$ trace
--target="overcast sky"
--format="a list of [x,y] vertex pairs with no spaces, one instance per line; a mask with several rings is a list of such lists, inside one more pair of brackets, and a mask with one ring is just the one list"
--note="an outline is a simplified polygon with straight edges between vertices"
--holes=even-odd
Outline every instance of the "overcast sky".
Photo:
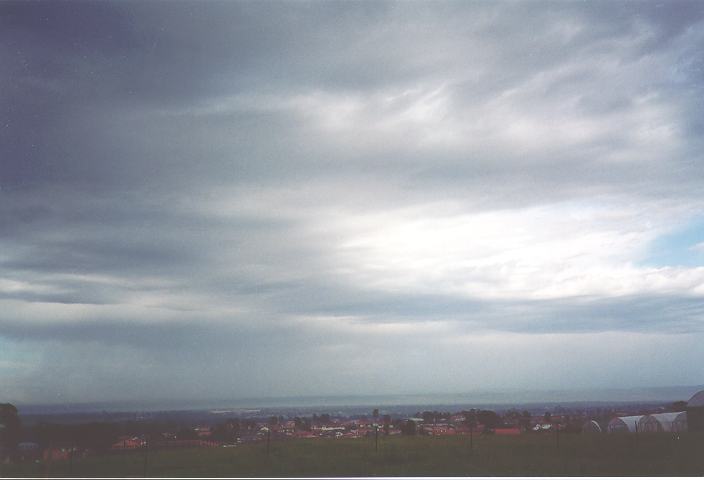
[[502,388],[540,389],[704,384],[704,11],[704,2],[255,2],[96,2],[0,3],[0,373],[3,400],[38,403],[115,400],[235,398],[261,396],[458,392]]

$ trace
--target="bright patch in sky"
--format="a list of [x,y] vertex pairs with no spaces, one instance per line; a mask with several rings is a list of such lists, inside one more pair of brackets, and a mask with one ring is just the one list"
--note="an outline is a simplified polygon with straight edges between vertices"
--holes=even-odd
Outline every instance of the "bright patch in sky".
[[656,266],[704,267],[704,219],[699,218],[695,218],[671,232],[656,239],[652,243],[649,248],[649,253],[644,263]]

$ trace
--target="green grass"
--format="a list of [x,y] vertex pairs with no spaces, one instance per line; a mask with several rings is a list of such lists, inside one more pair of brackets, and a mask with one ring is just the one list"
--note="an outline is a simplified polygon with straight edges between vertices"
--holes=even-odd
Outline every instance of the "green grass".
[[[200,476],[470,476],[603,476],[663,476],[704,475],[704,434],[682,435],[678,441],[668,434],[637,435],[574,435],[562,434],[558,450],[555,437],[550,435],[523,435],[519,437],[488,436],[474,439],[474,449],[470,454],[468,438],[452,437],[379,437],[379,451],[375,452],[373,439],[342,440],[324,439],[273,441],[267,457],[264,444],[243,445],[232,448],[210,448],[152,451],[148,453],[146,475],[159,477]],[[108,476],[144,476],[144,456],[141,451],[89,457],[76,460],[69,466],[68,462],[54,462],[49,466],[42,464],[0,465],[0,476],[74,476],[85,477]]]

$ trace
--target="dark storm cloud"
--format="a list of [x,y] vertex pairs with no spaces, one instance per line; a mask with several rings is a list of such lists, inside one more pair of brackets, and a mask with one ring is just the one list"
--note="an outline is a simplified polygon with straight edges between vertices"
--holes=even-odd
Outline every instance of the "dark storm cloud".
[[[635,60],[665,46],[702,17],[697,3],[685,3],[662,14],[662,8],[648,4],[615,8],[611,20],[605,23],[597,6],[562,5],[557,14],[531,5],[478,5],[468,10],[458,3],[432,7],[416,4],[285,5],[230,2],[203,9],[191,3],[172,3],[167,10],[157,4],[88,2],[51,6],[42,3],[4,4],[4,36],[8,39],[3,56],[13,73],[6,79],[3,100],[11,117],[5,128],[7,155],[2,172],[5,183],[65,182],[87,188],[94,184],[148,181],[153,184],[163,175],[168,178],[217,173],[233,178],[255,171],[272,177],[284,159],[268,160],[270,153],[247,159],[219,161],[207,138],[191,143],[183,139],[201,135],[197,130],[219,128],[209,120],[144,117],[127,113],[162,107],[167,109],[197,105],[204,100],[246,92],[276,91],[295,92],[316,89],[364,92],[391,86],[408,85],[489,62],[488,76],[466,84],[465,92],[485,97],[520,84],[536,72],[590,53],[589,49],[605,52],[612,47],[610,41],[628,38],[641,22],[652,29],[643,50],[628,52]],[[229,117],[224,135],[231,136],[242,130],[247,138],[269,129],[271,139],[282,137],[295,149],[296,139],[289,138],[290,120],[277,128],[277,115],[265,115],[258,123],[250,113],[238,121]],[[589,27],[562,43],[547,35],[532,35],[544,25],[557,25],[561,15],[579,19]],[[461,63],[456,62],[457,47],[466,42],[470,48],[478,38],[491,46],[486,55],[470,49]],[[308,155],[296,155],[307,173],[321,169],[318,161],[305,168]],[[246,143],[232,156],[252,157],[252,146]],[[200,173],[192,164],[207,156],[208,170]],[[445,37],[434,34],[439,25],[448,26]],[[499,39],[515,48],[494,48]],[[467,27],[469,20],[480,18],[479,27]],[[573,91],[575,77],[562,80]],[[559,88],[551,84],[551,94],[559,94]],[[372,162],[382,168],[386,158]],[[169,167],[179,169],[181,174],[168,172]]]

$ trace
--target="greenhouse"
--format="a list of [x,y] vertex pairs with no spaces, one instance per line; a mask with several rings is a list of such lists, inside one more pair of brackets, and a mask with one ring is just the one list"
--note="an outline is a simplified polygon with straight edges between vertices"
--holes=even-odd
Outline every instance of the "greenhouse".
[[682,432],[687,431],[687,412],[671,412],[669,413],[664,413],[649,415],[649,416],[657,421],[659,425],[658,431],[669,432]]
[[595,420],[590,420],[588,421],[582,425],[582,433],[602,433],[603,431],[601,425]]
[[689,431],[704,431],[704,390],[697,393],[691,397],[687,404],[687,422]]
[[638,433],[653,433],[663,431],[663,428],[660,423],[655,417],[655,415],[644,415],[638,424]]
[[638,415],[636,416],[616,417],[610,421],[607,428],[609,433],[635,433],[639,432],[641,428],[639,424],[644,417],[643,415]]

